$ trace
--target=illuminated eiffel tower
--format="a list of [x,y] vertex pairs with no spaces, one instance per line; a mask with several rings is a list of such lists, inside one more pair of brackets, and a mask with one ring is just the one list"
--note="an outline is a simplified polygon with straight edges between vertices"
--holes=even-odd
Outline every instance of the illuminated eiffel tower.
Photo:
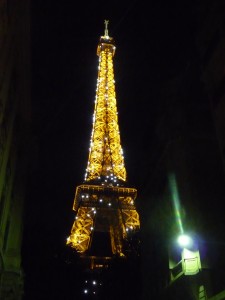
[[72,227],[70,235],[67,240],[67,245],[71,246],[83,258],[89,259],[91,269],[105,266],[113,257],[126,258],[135,253],[135,248],[132,244],[133,236],[136,235],[140,228],[139,216],[135,206],[135,201],[137,194],[137,190],[127,186],[126,179],[126,172],[120,138],[117,109],[115,87],[113,63],[113,59],[116,49],[113,38],[108,35],[108,21],[105,21],[105,31],[98,44],[97,51],[99,58],[99,62],[95,105],[93,119],[93,125],[90,143],[89,156],[84,183],[76,187],[73,209],[76,213],[75,220]]

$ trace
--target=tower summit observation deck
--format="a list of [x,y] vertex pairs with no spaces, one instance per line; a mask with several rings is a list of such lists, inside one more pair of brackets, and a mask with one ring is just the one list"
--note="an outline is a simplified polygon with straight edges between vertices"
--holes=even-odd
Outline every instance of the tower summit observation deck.
[[72,226],[71,233],[67,240],[67,245],[71,246],[83,258],[91,259],[91,268],[105,265],[107,261],[115,257],[126,258],[135,253],[135,248],[132,244],[132,237],[140,230],[140,225],[139,216],[135,206],[135,202],[137,195],[137,190],[128,186],[126,180],[126,172],[120,138],[115,87],[113,61],[116,49],[113,38],[108,35],[108,21],[105,21],[105,29],[104,36],[101,36],[97,48],[97,54],[99,58],[97,85],[93,121],[88,160],[84,183],[76,187],[73,209],[76,213],[75,220]]

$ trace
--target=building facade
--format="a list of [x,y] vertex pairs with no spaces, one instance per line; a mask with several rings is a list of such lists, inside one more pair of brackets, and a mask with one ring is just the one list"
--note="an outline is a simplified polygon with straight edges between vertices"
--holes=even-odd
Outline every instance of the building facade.
[[[224,68],[225,58],[224,54],[225,44],[224,32],[225,28],[224,16],[225,6],[223,1],[199,1],[193,4],[190,17],[193,22],[193,28],[191,43],[188,54],[183,60],[183,67],[179,66],[173,70],[173,75],[164,82],[160,91],[160,106],[155,128],[155,148],[152,152],[152,156],[158,158],[153,162],[148,162],[153,168],[146,186],[146,196],[150,195],[151,201],[145,204],[146,208],[143,213],[144,236],[154,237],[155,243],[152,247],[144,237],[144,255],[148,263],[143,266],[145,275],[143,279],[144,284],[143,299],[148,299],[148,281],[153,281],[157,285],[155,294],[163,299],[225,299],[224,292],[225,287],[223,278],[225,273],[224,254],[224,221],[223,212],[225,189],[224,164],[225,118],[225,91]],[[182,231],[194,234],[198,241],[201,264],[198,274],[188,276],[181,267],[182,263],[181,250],[176,264],[171,267],[170,262],[169,246]],[[176,179],[177,190],[171,185],[170,176]],[[156,261],[152,263],[147,250],[152,249],[150,253],[156,257]],[[151,264],[153,268],[152,272],[148,269]]]
[[26,176],[29,153],[30,119],[30,14],[29,1],[10,1],[4,0],[0,2],[0,299],[22,299],[24,278],[22,263],[21,251],[23,231],[23,214],[25,194]]

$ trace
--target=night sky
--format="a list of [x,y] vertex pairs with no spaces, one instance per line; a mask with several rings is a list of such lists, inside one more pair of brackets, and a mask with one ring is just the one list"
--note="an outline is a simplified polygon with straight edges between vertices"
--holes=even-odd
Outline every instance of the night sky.
[[[109,35],[113,37],[117,48],[114,59],[114,67],[120,131],[129,183],[137,188],[140,198],[146,187],[148,169],[155,132],[155,122],[160,111],[159,92],[166,82],[186,67],[194,54],[195,11],[192,1],[81,1],[59,1],[32,1],[31,25],[32,89],[33,149],[31,171],[25,213],[25,230],[23,250],[27,299],[45,299],[40,296],[48,291],[49,299],[57,299],[54,293],[48,290],[56,290],[60,281],[65,280],[62,265],[62,253],[74,219],[72,208],[76,185],[82,184],[87,163],[89,143],[91,133],[97,75],[98,59],[96,51],[99,38],[104,32],[104,19],[109,20]],[[57,265],[61,271],[57,273]]]

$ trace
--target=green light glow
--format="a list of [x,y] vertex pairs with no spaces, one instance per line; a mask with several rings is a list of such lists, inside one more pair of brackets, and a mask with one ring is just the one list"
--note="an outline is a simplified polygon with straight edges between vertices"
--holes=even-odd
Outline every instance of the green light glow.
[[179,198],[177,185],[175,176],[174,174],[170,174],[169,177],[169,186],[171,191],[173,204],[174,208],[175,215],[178,228],[180,232],[180,234],[182,234],[184,233],[182,221],[181,214],[181,208]]

